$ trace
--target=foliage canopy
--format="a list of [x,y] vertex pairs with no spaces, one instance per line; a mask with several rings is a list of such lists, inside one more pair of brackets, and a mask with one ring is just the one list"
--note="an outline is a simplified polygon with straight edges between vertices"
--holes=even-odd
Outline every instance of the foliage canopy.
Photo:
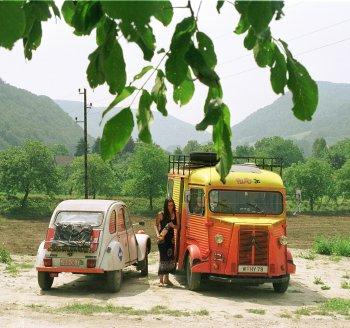
[[[136,120],[139,131],[139,139],[144,142],[152,143],[149,125],[152,118],[151,106],[155,106],[159,112],[166,116],[167,84],[173,85],[173,100],[183,106],[190,101],[195,91],[194,80],[208,87],[208,92],[204,107],[205,118],[195,127],[200,131],[212,126],[214,148],[221,159],[217,167],[223,182],[230,169],[233,159],[231,145],[230,112],[228,107],[223,101],[223,91],[221,87],[220,78],[215,71],[217,60],[213,43],[210,37],[200,30],[198,24],[199,9],[196,15],[189,0],[187,4],[188,16],[179,21],[171,38],[170,47],[167,51],[159,48],[158,53],[165,53],[156,67],[147,65],[132,80],[126,74],[124,52],[119,40],[122,36],[129,42],[135,43],[142,51],[144,61],[151,61],[157,49],[155,36],[153,30],[154,18],[166,27],[172,22],[174,9],[170,1],[64,1],[61,10],[64,20],[73,28],[76,35],[83,36],[96,32],[96,49],[88,56],[87,79],[92,89],[103,84],[108,84],[110,93],[117,95],[104,114],[123,100],[135,94],[134,99],[140,95]],[[278,94],[283,94],[287,87],[293,95],[293,114],[301,120],[310,120],[316,108],[318,100],[318,91],[316,83],[310,76],[304,66],[295,59],[284,41],[273,39],[269,25],[273,19],[282,19],[284,2],[278,1],[235,1],[234,8],[241,17],[235,30],[235,34],[245,34],[244,47],[253,52],[258,67],[269,67],[272,89]],[[60,18],[60,12],[53,1],[0,1],[0,46],[11,49],[17,40],[22,39],[26,58],[31,59],[33,51],[40,45],[42,33],[42,23],[54,15]],[[125,146],[129,139],[134,125],[134,118],[130,108],[134,101],[130,105],[114,116],[105,125],[101,142],[101,154],[104,159],[110,159]],[[149,75],[142,87],[137,89],[133,84],[135,80],[141,79],[145,74]],[[216,7],[218,13],[224,6],[232,6],[231,2],[218,1]],[[154,87],[150,90],[146,89],[146,84],[155,73]]]

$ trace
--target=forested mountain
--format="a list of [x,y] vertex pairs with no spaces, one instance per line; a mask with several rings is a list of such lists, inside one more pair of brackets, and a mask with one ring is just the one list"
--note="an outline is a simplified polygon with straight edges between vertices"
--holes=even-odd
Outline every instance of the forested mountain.
[[279,98],[270,105],[258,110],[249,116],[244,120],[232,128],[234,137],[233,141],[234,145],[251,144],[264,137],[273,136],[279,136],[294,139],[303,148],[306,153],[309,153],[313,142],[317,138],[324,137],[330,146],[339,140],[350,137],[350,84],[345,84],[325,82],[318,82],[319,92],[319,103],[318,108],[311,122],[303,122],[296,119],[293,115],[291,110],[292,106],[291,94],[289,93]]
[[15,87],[3,82],[0,78],[0,150],[13,146],[22,144],[25,139],[34,139],[39,140],[48,145],[59,144],[64,144],[72,153],[78,141],[83,135],[82,129],[52,100],[49,97],[36,95],[24,90]]
[[[158,112],[153,112],[154,120],[151,124],[152,137],[155,143],[165,149],[172,150],[177,146],[184,147],[189,140],[196,140],[200,143],[205,143],[211,140],[211,136],[209,133],[197,131],[193,125],[180,120],[170,115],[168,117],[164,117]],[[101,119],[101,113],[106,108],[94,107],[88,111],[88,130],[90,135],[97,137],[102,134],[102,128],[99,124]],[[80,101],[55,100],[57,104],[73,118],[77,117],[81,119],[83,105]],[[136,126],[132,134],[134,139],[137,139],[138,131]]]

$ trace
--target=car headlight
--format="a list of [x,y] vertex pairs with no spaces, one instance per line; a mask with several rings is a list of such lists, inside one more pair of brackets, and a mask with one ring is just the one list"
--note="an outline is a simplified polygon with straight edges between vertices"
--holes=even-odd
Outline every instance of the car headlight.
[[281,245],[286,246],[288,244],[288,240],[286,236],[282,235],[284,236],[279,237],[279,238],[278,240]]

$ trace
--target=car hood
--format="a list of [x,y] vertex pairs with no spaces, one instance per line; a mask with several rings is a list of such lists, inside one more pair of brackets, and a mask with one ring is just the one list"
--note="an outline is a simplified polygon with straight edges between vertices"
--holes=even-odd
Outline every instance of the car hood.
[[242,225],[267,226],[271,226],[279,223],[286,220],[284,217],[270,217],[260,216],[252,217],[238,216],[240,217],[234,216],[214,216],[216,217],[212,217],[212,219],[237,225]]

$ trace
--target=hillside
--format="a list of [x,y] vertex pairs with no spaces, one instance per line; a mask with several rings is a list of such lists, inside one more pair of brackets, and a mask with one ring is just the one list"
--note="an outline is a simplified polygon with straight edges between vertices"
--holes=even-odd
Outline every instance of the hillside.
[[294,139],[308,154],[314,140],[319,137],[324,137],[330,145],[344,138],[350,138],[350,84],[345,84],[325,82],[318,82],[319,90],[319,104],[316,112],[311,122],[303,122],[296,119],[293,115],[291,110],[292,106],[291,94],[289,93],[279,98],[270,105],[258,110],[236,125],[232,127],[234,137],[233,141],[234,145],[251,144],[264,137],[271,136],[279,136]]
[[45,96],[39,96],[22,89],[20,89],[5,83],[0,78],[0,150],[4,149],[10,146],[20,145],[25,139],[34,139],[39,140],[49,145],[58,144],[64,144],[72,153],[78,141],[83,135],[82,129],[53,101],[49,98]]
[[[174,149],[178,145],[182,147],[186,145],[189,140],[196,140],[201,143],[205,143],[211,140],[211,136],[209,133],[196,131],[194,126],[178,119],[172,116],[164,117],[158,112],[153,112],[154,120],[151,125],[151,131],[154,142],[162,147],[162,148],[170,150]],[[99,107],[94,107],[88,111],[88,133],[94,137],[102,136],[102,128],[99,124],[101,118],[101,114],[104,108]],[[81,117],[83,107],[82,103],[77,101],[55,100],[56,103],[67,113],[73,118],[77,117]],[[133,138],[136,139],[138,134],[136,127],[132,134]]]

